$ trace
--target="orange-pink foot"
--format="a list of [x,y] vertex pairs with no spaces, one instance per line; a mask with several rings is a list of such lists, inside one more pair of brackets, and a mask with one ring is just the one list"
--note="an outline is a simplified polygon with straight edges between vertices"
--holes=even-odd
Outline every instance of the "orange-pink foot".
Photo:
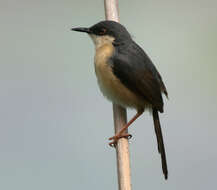
[[111,146],[112,147],[116,147],[117,142],[120,138],[124,138],[131,139],[132,137],[132,135],[127,133],[126,134],[118,135],[118,134],[108,139],[110,140],[114,140],[108,144]]

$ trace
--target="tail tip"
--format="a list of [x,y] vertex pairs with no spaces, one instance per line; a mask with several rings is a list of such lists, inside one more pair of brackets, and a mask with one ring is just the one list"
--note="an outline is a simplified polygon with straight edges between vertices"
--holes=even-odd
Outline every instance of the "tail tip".
[[168,172],[164,173],[165,180],[169,179],[168,178],[168,173],[166,173]]

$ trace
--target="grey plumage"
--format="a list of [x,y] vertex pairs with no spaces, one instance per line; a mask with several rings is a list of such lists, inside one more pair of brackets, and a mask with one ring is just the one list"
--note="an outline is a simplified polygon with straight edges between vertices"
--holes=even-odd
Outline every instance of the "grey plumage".
[[152,111],[155,132],[157,138],[158,150],[161,155],[162,167],[163,172],[166,180],[168,177],[168,173],[165,150],[159,117],[158,112],[162,113],[164,104],[163,102],[162,93],[168,96],[166,88],[159,73],[151,60],[141,47],[134,42],[126,28],[122,25],[113,21],[102,21],[89,28],[73,28],[74,31],[84,32],[89,34],[93,40],[96,48],[95,61],[95,69],[101,91],[107,98],[116,103],[126,107],[132,107],[137,110],[137,114],[114,136],[109,139],[111,140],[115,140],[108,144],[115,145],[115,144],[119,138],[123,137],[123,133],[130,125],[134,121],[148,108],[153,110]]

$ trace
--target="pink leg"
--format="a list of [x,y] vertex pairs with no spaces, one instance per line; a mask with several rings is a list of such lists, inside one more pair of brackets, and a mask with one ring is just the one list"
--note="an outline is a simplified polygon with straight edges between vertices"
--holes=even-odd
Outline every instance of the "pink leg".
[[119,138],[126,137],[128,138],[133,136],[129,134],[123,134],[126,129],[144,112],[144,110],[139,110],[141,111],[137,111],[137,113],[124,127],[117,133],[112,137],[108,139],[110,140],[114,140],[108,144],[111,145],[109,146],[115,147]]

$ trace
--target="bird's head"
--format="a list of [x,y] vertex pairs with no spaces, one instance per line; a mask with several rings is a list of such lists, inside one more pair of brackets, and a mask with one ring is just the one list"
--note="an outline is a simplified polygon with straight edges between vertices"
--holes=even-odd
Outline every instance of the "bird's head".
[[97,48],[101,46],[106,43],[111,43],[116,44],[125,42],[123,41],[131,40],[131,37],[129,33],[124,26],[114,21],[102,21],[88,28],[84,27],[72,28],[71,30],[80,32],[84,32],[90,35],[96,47]]

